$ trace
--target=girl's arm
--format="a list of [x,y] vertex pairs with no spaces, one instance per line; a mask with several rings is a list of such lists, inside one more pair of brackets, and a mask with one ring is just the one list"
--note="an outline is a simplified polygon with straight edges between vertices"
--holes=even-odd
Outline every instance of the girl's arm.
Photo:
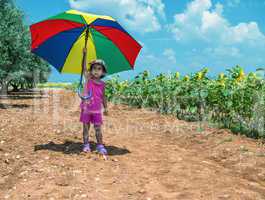
[[87,50],[85,47],[83,50],[83,64],[82,62],[83,73],[85,78],[84,91],[83,95],[86,96],[87,96],[89,92],[88,90],[88,86],[87,84],[91,77],[89,70],[87,68]]
[[104,111],[104,115],[108,115],[107,101],[107,98],[105,93],[105,89],[104,88],[103,102]]
[[87,59],[86,61],[87,57],[87,48],[84,48],[83,51],[84,61],[83,59],[84,62],[82,64],[84,75],[87,82],[91,77],[88,69],[87,68]]

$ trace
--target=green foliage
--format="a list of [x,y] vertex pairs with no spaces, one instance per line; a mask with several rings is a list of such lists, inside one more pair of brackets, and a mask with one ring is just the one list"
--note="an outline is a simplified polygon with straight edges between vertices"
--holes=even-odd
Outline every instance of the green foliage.
[[8,0],[1,0],[0,3],[0,45],[0,84],[3,89],[7,90],[8,86],[12,85],[13,89],[24,88],[31,88],[35,86],[35,83],[47,81],[48,74],[50,73],[50,69],[48,65],[38,57],[34,55],[30,52],[30,36],[29,29],[23,22],[23,16],[22,12],[17,9],[14,5],[12,1]]
[[217,124],[221,127],[229,128],[236,132],[240,132],[252,137],[265,137],[265,104],[264,100],[265,96],[265,81],[254,73],[250,73],[246,75],[240,66],[237,66],[224,73],[219,74],[217,78],[211,79],[207,77],[208,69],[205,68],[198,72],[181,78],[178,73],[166,76],[161,74],[153,79],[149,78],[148,72],[144,72],[131,81],[120,81],[116,78],[107,81],[107,89],[106,91],[108,99],[116,103],[122,103],[138,107],[147,107],[155,109],[164,114],[172,114],[181,119],[192,121],[198,121],[207,120]]
[[64,89],[69,90],[76,91],[76,90],[78,86],[78,82],[70,83],[55,83],[49,82],[47,83],[43,83],[37,84],[37,88],[45,88],[49,89],[53,88]]

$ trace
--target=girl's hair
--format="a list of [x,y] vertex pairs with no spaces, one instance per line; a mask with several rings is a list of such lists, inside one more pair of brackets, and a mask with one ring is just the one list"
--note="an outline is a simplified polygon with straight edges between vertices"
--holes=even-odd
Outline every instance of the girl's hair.
[[101,79],[105,77],[107,73],[106,65],[104,61],[99,59],[95,60],[90,63],[90,71],[91,73],[95,65],[100,65],[102,67],[104,74],[100,77]]

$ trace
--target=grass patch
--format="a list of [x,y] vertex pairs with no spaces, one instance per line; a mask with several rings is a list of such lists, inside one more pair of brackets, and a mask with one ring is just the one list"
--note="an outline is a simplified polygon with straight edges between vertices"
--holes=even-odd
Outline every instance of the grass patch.
[[61,89],[72,90],[76,90],[78,84],[76,83],[57,83],[49,82],[47,83],[41,83],[37,85],[37,88],[42,89]]

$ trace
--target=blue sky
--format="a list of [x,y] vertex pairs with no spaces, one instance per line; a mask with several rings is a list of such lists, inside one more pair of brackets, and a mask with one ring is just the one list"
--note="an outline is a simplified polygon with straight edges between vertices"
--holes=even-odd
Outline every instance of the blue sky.
[[[248,71],[255,71],[256,68],[265,66],[265,0],[158,0],[132,0],[128,1],[116,0],[47,0],[43,1],[29,0],[16,0],[17,6],[25,12],[26,23],[31,24],[39,21],[51,16],[69,9],[76,9],[99,14],[110,15],[117,19],[143,46],[143,48],[137,61],[135,70],[121,73],[121,77],[126,78],[132,77],[142,71],[147,69],[154,75],[162,72],[165,73],[179,71],[182,75],[197,71],[206,66],[210,69],[210,74],[214,75],[238,64],[242,66]],[[60,75],[54,69],[49,81],[71,81],[78,80],[78,76],[64,75]]]

